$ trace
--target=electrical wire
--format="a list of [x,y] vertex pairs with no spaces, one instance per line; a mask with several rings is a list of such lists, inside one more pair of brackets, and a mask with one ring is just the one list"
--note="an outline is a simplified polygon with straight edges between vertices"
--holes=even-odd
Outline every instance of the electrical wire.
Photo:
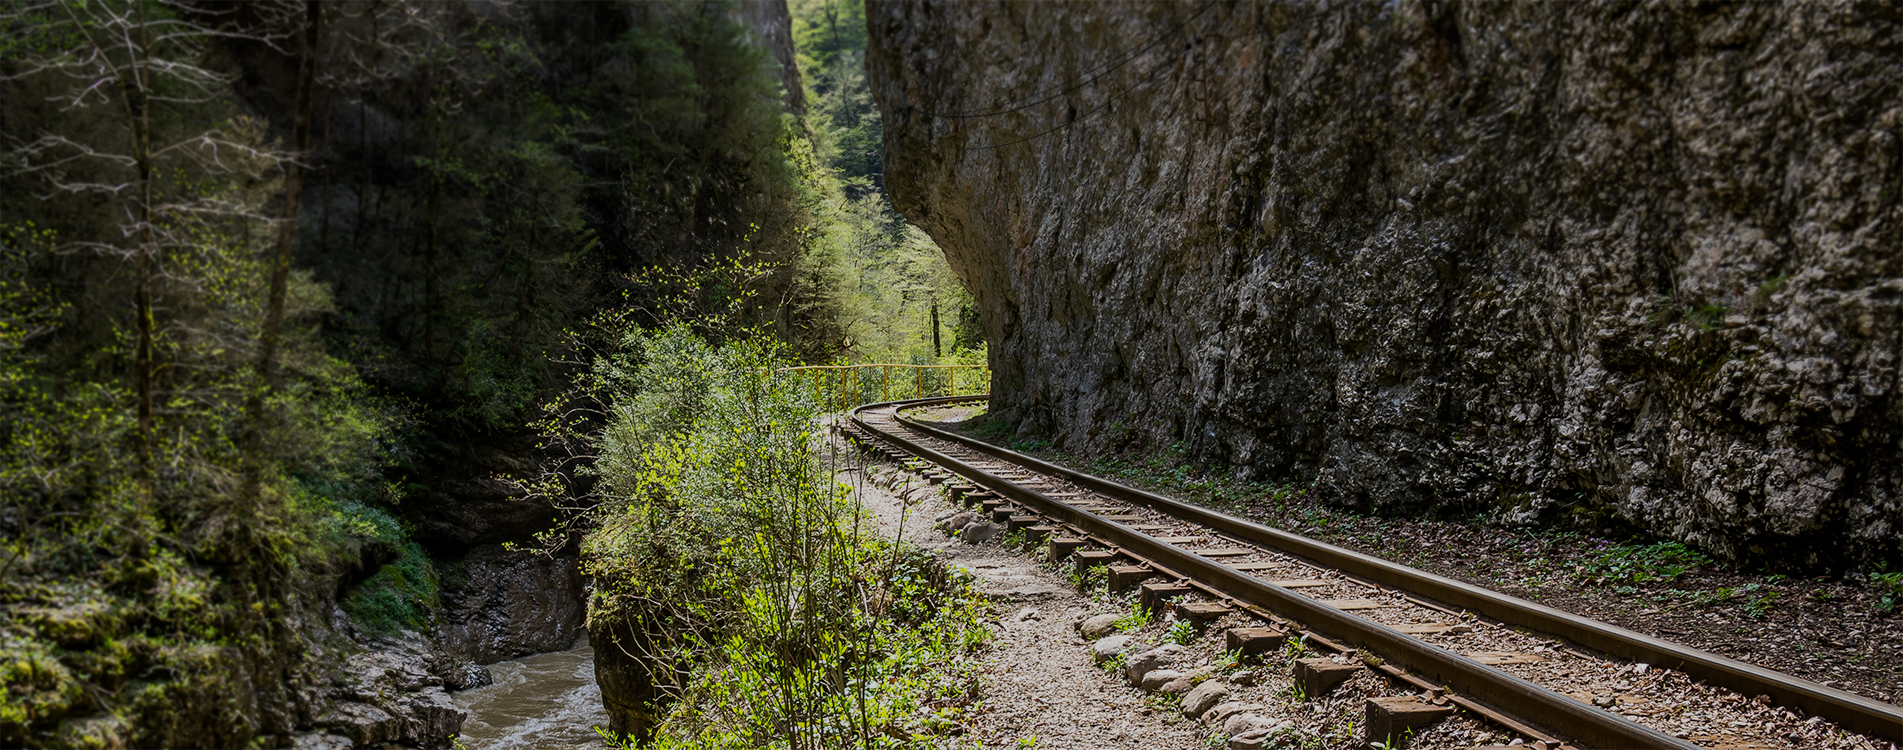
[[1047,89],[1027,95],[1026,99],[1038,98],[1018,104],[1007,103],[996,109],[946,112],[936,112],[913,107],[921,115],[945,119],[971,119],[998,116],[1015,112],[1052,101],[1067,95],[1125,66],[1152,48],[1177,34],[1208,10],[1216,5],[1216,0],[1208,0],[1190,16],[1176,26],[1130,53],[1107,68],[1087,73],[1086,77],[1059,88]]
[[[1028,142],[1069,127],[1085,120],[1126,97],[1131,92],[1154,81],[1158,72],[1164,69],[1174,67],[1174,63],[1181,60],[1187,49],[1180,52],[1167,64],[1160,64],[1153,67],[1143,80],[1127,87],[1106,98],[1104,102],[1084,113],[1065,122],[1017,140],[967,148],[966,151],[986,151],[999,149]],[[1272,32],[1280,34],[1295,26],[1325,16],[1325,12],[1316,12],[1292,20],[1280,31]],[[1271,33],[1265,29],[1256,33]],[[1049,101],[1057,97],[1051,97],[1042,101]],[[1156,44],[1153,42],[1144,49]],[[1009,111],[1025,108],[1019,107]]]

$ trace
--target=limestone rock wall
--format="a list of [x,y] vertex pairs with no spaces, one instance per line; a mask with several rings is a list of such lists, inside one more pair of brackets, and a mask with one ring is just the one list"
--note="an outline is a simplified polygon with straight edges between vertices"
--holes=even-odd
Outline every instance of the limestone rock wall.
[[1691,542],[1725,557],[1807,568],[1897,559],[1903,524],[1903,403],[1897,399],[1903,286],[1903,6],[1877,3],[871,2],[869,76],[885,119],[887,182],[898,210],[936,239],[978,299],[991,348],[995,410],[1084,451],[1174,444],[1251,477],[1301,482],[1331,500],[1376,509],[1499,510],[1509,518],[1613,520]]
[[497,545],[477,547],[461,560],[447,565],[442,579],[440,632],[443,649],[452,656],[484,665],[532,654],[569,649],[581,634],[586,604],[577,558],[570,556],[550,556],[528,551],[510,552]]

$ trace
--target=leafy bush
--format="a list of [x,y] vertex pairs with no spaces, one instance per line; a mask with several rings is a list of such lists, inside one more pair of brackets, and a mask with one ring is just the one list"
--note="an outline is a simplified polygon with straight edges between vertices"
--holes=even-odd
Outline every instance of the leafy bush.
[[1876,608],[1879,612],[1887,613],[1896,611],[1903,602],[1903,572],[1871,573],[1870,582],[1877,591],[1879,599]]
[[1149,625],[1153,618],[1152,612],[1138,601],[1133,599],[1130,604],[1130,610],[1115,622],[1115,627],[1121,632],[1133,632],[1141,629]]
[[373,634],[389,634],[403,627],[426,628],[438,603],[438,579],[429,559],[417,543],[409,542],[398,560],[383,566],[374,575],[355,586],[344,596],[340,604],[355,620],[360,627]]
[[1187,620],[1176,620],[1170,627],[1164,637],[1166,641],[1186,646],[1193,642],[1199,634],[1195,624]]
[[564,409],[565,420],[546,423],[556,441],[593,454],[593,465],[577,470],[595,479],[589,505],[578,512],[585,571],[598,581],[589,621],[631,624],[638,635],[621,644],[656,676],[658,726],[636,727],[628,741],[652,742],[655,747],[833,747],[950,729],[954,704],[975,692],[975,672],[966,657],[983,642],[982,601],[966,581],[924,552],[886,542],[819,461],[818,409],[796,379],[778,372],[785,350],[763,336],[713,345],[681,325],[654,332],[626,328],[616,350],[598,359],[567,406],[589,405],[600,421],[574,420],[577,408]]
[[1610,582],[1669,582],[1698,567],[1712,563],[1710,558],[1678,542],[1659,542],[1651,544],[1605,544],[1594,557],[1576,570],[1576,576],[1582,580],[1603,584]]

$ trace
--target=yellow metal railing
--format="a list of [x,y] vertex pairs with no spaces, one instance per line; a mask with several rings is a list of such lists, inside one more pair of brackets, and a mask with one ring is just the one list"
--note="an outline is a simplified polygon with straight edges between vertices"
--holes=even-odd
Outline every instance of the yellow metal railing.
[[[788,367],[779,371],[810,379],[815,403],[828,405],[839,404],[841,412],[866,403],[932,396],[976,395],[989,393],[990,371],[988,365],[925,365],[876,363],[872,364]],[[898,371],[899,377],[895,380],[893,371]]]

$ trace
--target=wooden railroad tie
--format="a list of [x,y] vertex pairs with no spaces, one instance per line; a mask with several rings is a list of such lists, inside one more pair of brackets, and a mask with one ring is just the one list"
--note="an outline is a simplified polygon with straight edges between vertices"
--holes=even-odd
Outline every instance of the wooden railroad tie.
[[1234,610],[1229,605],[1218,602],[1186,602],[1177,604],[1174,608],[1179,617],[1189,620],[1200,627],[1221,617]]
[[[1451,631],[1457,632],[1471,632],[1471,626],[1458,626],[1442,623],[1416,623],[1391,626],[1396,630],[1406,635],[1437,635]],[[1466,627],[1465,631],[1458,629],[1462,627]]]
[[1111,592],[1121,591],[1146,579],[1156,575],[1155,571],[1145,566],[1137,565],[1112,565],[1109,569],[1108,585]]
[[1175,583],[1155,582],[1149,582],[1142,585],[1139,590],[1139,605],[1153,612],[1160,612],[1171,598],[1190,594],[1194,590],[1189,586]]
[[1053,536],[1050,541],[1049,554],[1049,559],[1053,564],[1061,562],[1082,548],[1086,542],[1082,539],[1074,537],[1059,537]]
[[1534,654],[1515,652],[1486,651],[1462,653],[1463,655],[1485,665],[1492,666],[1538,663],[1544,660],[1539,656]]
[[1339,610],[1350,611],[1387,608],[1392,605],[1367,599],[1333,599],[1329,600],[1321,600],[1322,604]]
[[1249,627],[1245,628],[1232,628],[1227,631],[1225,637],[1225,651],[1238,652],[1244,659],[1274,652],[1283,646],[1287,638],[1287,633],[1279,629],[1270,627]]
[[1408,730],[1418,730],[1452,714],[1453,707],[1433,703],[1416,696],[1370,698],[1366,704],[1365,712],[1366,742],[1371,743],[1382,743],[1389,746],[1405,737]]
[[1363,668],[1360,664],[1346,664],[1338,663],[1328,658],[1299,659],[1295,663],[1295,678],[1303,687],[1306,700],[1315,700],[1326,695],[1339,685],[1353,676]]
[[1101,565],[1108,565],[1122,557],[1121,552],[1116,550],[1080,550],[1073,553],[1076,563],[1080,569],[1085,570]]

